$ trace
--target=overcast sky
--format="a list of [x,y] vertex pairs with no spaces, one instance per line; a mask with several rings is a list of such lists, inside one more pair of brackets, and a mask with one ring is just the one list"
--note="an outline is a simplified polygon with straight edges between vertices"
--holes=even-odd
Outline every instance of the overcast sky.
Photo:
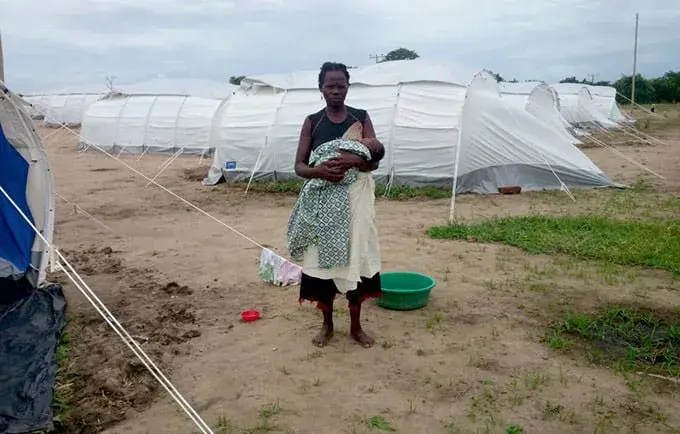
[[423,59],[447,61],[494,70],[507,79],[539,79],[551,82],[570,75],[596,74],[596,80],[612,80],[632,71],[635,11],[640,13],[638,70],[648,76],[658,76],[670,69],[680,69],[680,0],[257,0],[0,0],[0,23],[5,51],[6,80],[13,89],[24,92],[50,90],[62,87],[103,83],[105,75],[115,76],[118,83],[133,82],[161,76],[224,79],[230,75],[276,73],[318,68],[323,61],[334,60],[357,66],[370,64],[369,54],[382,53],[401,46],[417,51]]

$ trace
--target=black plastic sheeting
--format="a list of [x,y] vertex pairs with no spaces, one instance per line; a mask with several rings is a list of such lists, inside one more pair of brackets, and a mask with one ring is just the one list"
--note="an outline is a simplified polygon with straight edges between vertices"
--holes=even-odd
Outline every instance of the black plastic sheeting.
[[53,392],[57,370],[56,348],[64,326],[66,302],[60,285],[51,285],[39,290],[32,288],[26,280],[17,281],[9,279],[0,279],[0,434],[17,434],[52,429],[53,412],[52,407]]

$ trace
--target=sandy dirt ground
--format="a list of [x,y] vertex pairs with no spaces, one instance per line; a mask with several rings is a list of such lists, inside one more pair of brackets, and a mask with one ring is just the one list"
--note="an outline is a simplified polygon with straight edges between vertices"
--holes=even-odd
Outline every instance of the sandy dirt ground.
[[[55,241],[96,292],[159,364],[205,420],[222,433],[363,433],[382,421],[402,433],[515,432],[506,428],[514,422],[528,433],[622,432],[679,432],[680,404],[674,384],[591,365],[584,358],[553,353],[542,341],[548,321],[570,308],[592,309],[609,302],[636,303],[663,310],[680,304],[680,283],[664,272],[639,270],[609,270],[567,258],[530,256],[510,247],[430,240],[424,230],[448,218],[449,200],[377,201],[384,270],[409,270],[431,274],[438,283],[427,308],[411,312],[389,312],[367,302],[364,325],[377,338],[375,348],[363,349],[348,337],[349,314],[343,302],[336,305],[336,336],[329,346],[319,350],[309,342],[320,323],[320,313],[308,304],[298,306],[297,287],[278,288],[264,284],[256,273],[260,249],[125,168],[120,162],[94,151],[79,154],[74,135],[62,130],[46,140],[58,196]],[[69,302],[71,352],[67,388],[71,398],[72,432],[143,433],[189,433],[197,430],[70,283],[58,274],[51,277],[64,284]],[[284,231],[295,196],[252,193],[245,198],[241,186],[204,187],[200,183],[209,162],[182,157],[157,179],[160,183],[260,243],[285,254]],[[622,146],[617,149],[668,178],[664,182],[604,149],[591,148],[584,151],[615,181],[633,183],[643,180],[657,187],[653,196],[677,196],[680,191],[680,125],[657,133],[667,144]],[[457,208],[458,218],[473,219],[537,211],[555,213],[596,211],[612,191],[579,194],[574,204],[562,193],[486,197],[460,196]],[[121,157],[123,162],[152,177],[166,158],[148,155],[143,158]],[[247,308],[259,308],[264,318],[256,323],[241,324],[238,313]],[[38,127],[42,137],[55,131]],[[100,221],[95,223],[83,210]]]

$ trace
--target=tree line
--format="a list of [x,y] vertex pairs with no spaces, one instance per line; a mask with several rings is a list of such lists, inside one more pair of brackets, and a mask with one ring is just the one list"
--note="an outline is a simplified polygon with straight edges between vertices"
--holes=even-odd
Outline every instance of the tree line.
[[[654,78],[648,78],[640,74],[636,74],[636,82],[635,101],[639,104],[666,103],[673,103],[680,102],[680,71],[668,71],[663,76]],[[617,91],[617,101],[621,104],[628,104],[631,96],[632,84],[632,75],[625,75],[612,83],[608,81],[601,81],[593,82],[585,79],[578,81],[575,76],[568,77],[560,81],[562,83],[579,83],[614,87]]]

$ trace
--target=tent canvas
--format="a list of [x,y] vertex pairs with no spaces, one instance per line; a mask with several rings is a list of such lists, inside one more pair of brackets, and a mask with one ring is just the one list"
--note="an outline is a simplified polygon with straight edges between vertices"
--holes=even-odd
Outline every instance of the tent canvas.
[[593,104],[601,113],[614,122],[624,122],[626,119],[621,112],[616,101],[617,92],[616,88],[609,86],[604,86],[586,85],[593,99]]
[[34,130],[29,116],[24,110],[24,102],[8,90],[0,80],[0,195],[0,361],[0,433],[22,433],[53,429],[52,399],[57,370],[56,349],[65,320],[65,301],[61,286],[46,284],[45,271],[48,261],[47,245],[37,236],[31,225],[51,244],[53,225],[52,181],[48,163],[40,139]]
[[456,192],[497,193],[501,186],[521,186],[523,191],[561,189],[565,187],[596,187],[617,186],[589,158],[558,131],[526,111],[519,109],[503,100],[496,79],[486,72],[479,72],[470,85],[462,112],[462,127],[456,185]]
[[[457,118],[463,103],[467,84],[461,74],[437,65],[418,62],[393,62],[351,71],[352,85],[346,103],[369,110],[378,135],[388,147],[385,160],[375,175],[379,183],[390,179],[394,182],[417,185],[446,184],[451,175],[453,164],[451,141],[457,136]],[[209,185],[216,183],[224,176],[233,179],[247,179],[252,173],[256,179],[275,179],[280,180],[296,178],[293,166],[301,124],[306,116],[323,108],[323,99],[318,89],[316,78],[308,74],[306,83],[294,83],[292,79],[270,79],[275,85],[267,89],[263,79],[259,79],[259,91],[253,95],[234,95],[222,115],[216,122],[214,163],[204,183]],[[225,165],[236,161],[236,169],[227,169]],[[282,83],[293,88],[285,90],[275,87]],[[290,74],[297,78],[305,74]],[[419,66],[423,72],[417,74]]]
[[189,96],[208,99],[223,99],[228,97],[238,90],[239,87],[226,82],[202,79],[172,78],[157,78],[150,80],[128,84],[116,84],[112,86],[111,93],[120,93],[126,95],[146,95],[150,96],[167,95]]
[[80,126],[83,114],[89,105],[103,96],[107,91],[103,85],[83,85],[75,87],[64,88],[48,91],[30,93],[23,96],[23,100],[30,104],[31,108],[27,110],[28,114],[34,119],[44,119],[43,125],[52,128],[64,125],[71,127],[75,127]]
[[[4,167],[1,171],[3,188],[10,188],[15,194],[19,194],[18,201],[25,204],[35,226],[41,231],[50,243],[54,222],[54,211],[52,179],[48,161],[39,137],[33,128],[31,119],[24,110],[21,100],[6,90],[0,97],[0,124],[2,128],[1,144],[3,155],[0,162]],[[24,237],[29,237],[25,222],[17,219],[16,211],[6,198],[0,197],[0,210],[4,224],[4,232],[0,234],[0,241],[15,239],[17,246],[29,246],[28,250],[22,247],[20,261],[0,256],[0,277],[27,275],[35,285],[43,281],[46,273],[47,256],[47,247],[43,241],[31,235],[29,243]]]
[[134,153],[173,153],[182,149],[182,153],[190,155],[207,155],[211,150],[213,118],[221,104],[221,100],[175,95],[114,95],[102,99],[91,105],[84,114],[79,147],[95,146],[111,152]]
[[546,84],[539,82],[529,82],[517,83],[501,82],[499,85],[504,101],[514,105],[519,109],[528,111],[542,121],[551,126],[573,144],[580,144],[581,142],[570,134],[571,127],[562,115],[559,108],[560,106],[559,97],[556,91]]
[[52,128],[64,125],[71,127],[75,127],[80,126],[83,114],[89,105],[101,98],[103,94],[90,94],[77,93],[73,94],[52,94],[25,96],[24,99],[29,105],[27,111],[30,117],[37,120],[42,119],[45,126]]
[[[503,102],[496,83],[495,90],[480,96],[462,80],[456,83],[442,81],[441,77],[454,77],[456,73],[418,76],[412,73],[406,77],[414,81],[388,84],[386,79],[377,78],[370,81],[367,73],[359,71],[352,76],[363,77],[361,82],[374,82],[380,85],[352,84],[347,100],[347,104],[368,109],[378,136],[387,148],[386,157],[376,175],[377,182],[416,186],[434,185],[450,186],[453,179],[459,135],[462,141],[457,192],[497,193],[497,188],[511,182],[521,182],[525,190],[563,187],[546,163],[560,171],[565,185],[604,186],[614,185],[585,155],[572,145],[574,138],[557,131],[528,112]],[[300,128],[305,116],[323,108],[323,101],[318,89],[303,89],[301,85],[289,90],[265,89],[260,79],[260,92],[253,95],[236,95],[228,102],[216,121],[214,162],[204,183],[211,186],[224,177],[230,179],[264,179],[275,180],[296,179],[293,166]],[[399,62],[393,62],[391,77],[398,77]],[[474,95],[473,102],[466,103],[466,96]],[[491,130],[484,127],[484,121],[495,127]],[[552,176],[545,176],[546,169]]]
[[592,126],[606,128],[614,128],[618,126],[616,122],[608,118],[608,115],[603,114],[599,108],[595,105],[591,92],[585,85],[577,83],[558,83],[551,86],[558,92],[560,103],[560,110],[565,119],[571,124],[575,126]]
[[52,95],[48,103],[44,109],[44,126],[52,128],[64,125],[72,127],[81,125],[83,115],[89,105],[101,98],[102,94],[69,94],[67,95]]

